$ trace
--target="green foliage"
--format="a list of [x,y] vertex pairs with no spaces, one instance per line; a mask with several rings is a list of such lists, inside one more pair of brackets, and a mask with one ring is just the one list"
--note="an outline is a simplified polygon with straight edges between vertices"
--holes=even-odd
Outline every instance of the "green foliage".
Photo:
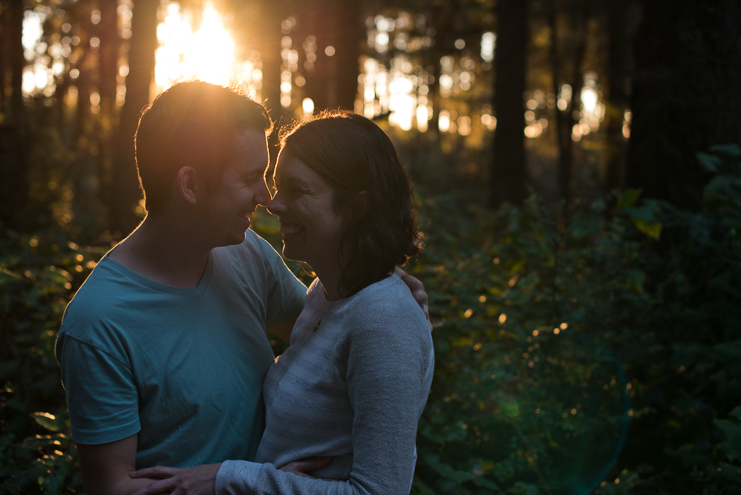
[[[473,209],[464,213],[446,198],[425,201],[421,209],[427,249],[410,270],[424,281],[430,293],[436,351],[436,374],[427,408],[420,424],[419,455],[414,493],[586,493],[608,473],[596,492],[603,494],[632,493],[739,493],[738,436],[741,428],[735,420],[719,420],[741,402],[741,359],[737,328],[741,310],[738,231],[741,218],[741,184],[737,146],[723,146],[698,159],[716,164],[715,175],[705,190],[702,211],[687,211],[659,201],[639,201],[639,191],[627,190],[615,197],[580,205],[567,221],[532,198],[521,210],[506,206],[495,212]],[[633,421],[619,461],[606,473],[622,441],[628,417]],[[618,356],[630,381],[625,380],[614,354]]]
[[[656,201],[641,201],[639,191],[629,190],[594,202],[577,205],[568,220],[533,197],[523,208],[503,207],[495,211],[472,208],[461,210],[453,200],[444,197],[421,199],[420,216],[427,249],[407,269],[424,281],[430,297],[436,350],[436,374],[427,407],[419,425],[417,472],[413,494],[509,494],[514,495],[587,493],[593,486],[600,495],[672,493],[738,494],[741,471],[741,343],[738,337],[741,210],[741,181],[736,146],[710,149],[717,172],[704,191],[704,209],[691,212]],[[0,386],[0,494],[78,494],[81,490],[75,447],[68,437],[69,425],[53,346],[64,307],[103,253],[105,248],[83,248],[68,241],[69,232],[39,235],[6,233],[0,241]],[[252,227],[274,243],[279,243],[275,221],[266,215],[255,215]]]
[[83,249],[66,239],[67,235],[62,232],[50,235],[22,235],[8,232],[0,242],[0,315],[2,346],[0,352],[0,384],[4,385],[0,393],[0,493],[17,494],[52,494],[73,493],[81,489],[77,464],[77,454],[69,439],[66,405],[54,353],[54,343],[64,309],[73,292],[84,280],[103,251],[95,248]]

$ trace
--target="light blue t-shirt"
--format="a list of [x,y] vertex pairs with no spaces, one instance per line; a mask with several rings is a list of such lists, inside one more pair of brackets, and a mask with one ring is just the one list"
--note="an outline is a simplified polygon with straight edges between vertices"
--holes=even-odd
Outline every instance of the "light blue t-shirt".
[[264,328],[294,318],[302,309],[306,290],[268,243],[248,229],[244,244],[212,249],[202,280],[196,288],[177,288],[161,284],[141,276],[105,256],[68,305],[55,347],[70,412],[72,440],[82,444],[100,444],[116,441],[138,433],[136,468],[160,465],[180,467],[219,462],[228,459],[253,459],[264,427],[262,380],[274,357]]

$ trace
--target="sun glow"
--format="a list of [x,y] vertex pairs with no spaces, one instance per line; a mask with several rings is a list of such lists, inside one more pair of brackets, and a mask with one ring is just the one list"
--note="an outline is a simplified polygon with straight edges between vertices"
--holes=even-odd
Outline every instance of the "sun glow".
[[155,81],[160,90],[165,89],[180,81],[198,79],[217,84],[227,84],[236,80],[235,44],[230,34],[225,28],[221,17],[210,1],[203,4],[201,23],[197,31],[193,32],[193,19],[189,12],[183,12],[177,3],[168,4],[166,19],[158,26],[157,35],[161,45],[156,52]]

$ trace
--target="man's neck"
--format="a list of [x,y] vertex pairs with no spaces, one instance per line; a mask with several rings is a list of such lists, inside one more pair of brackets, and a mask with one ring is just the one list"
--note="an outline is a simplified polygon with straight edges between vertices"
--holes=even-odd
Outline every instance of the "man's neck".
[[211,247],[198,243],[192,230],[176,221],[148,216],[137,229],[124,240],[109,254],[110,258],[120,263],[138,274],[156,282],[171,286],[185,288],[198,287],[206,267]]

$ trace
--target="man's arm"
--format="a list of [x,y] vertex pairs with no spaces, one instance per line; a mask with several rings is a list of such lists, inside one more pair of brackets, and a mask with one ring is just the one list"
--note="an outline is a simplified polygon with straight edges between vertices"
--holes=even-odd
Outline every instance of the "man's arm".
[[97,445],[87,445],[77,444],[82,480],[86,495],[128,495],[140,488],[145,487],[157,480],[146,478],[133,479],[128,474],[135,470],[135,462],[138,433],[121,440],[109,443]]

